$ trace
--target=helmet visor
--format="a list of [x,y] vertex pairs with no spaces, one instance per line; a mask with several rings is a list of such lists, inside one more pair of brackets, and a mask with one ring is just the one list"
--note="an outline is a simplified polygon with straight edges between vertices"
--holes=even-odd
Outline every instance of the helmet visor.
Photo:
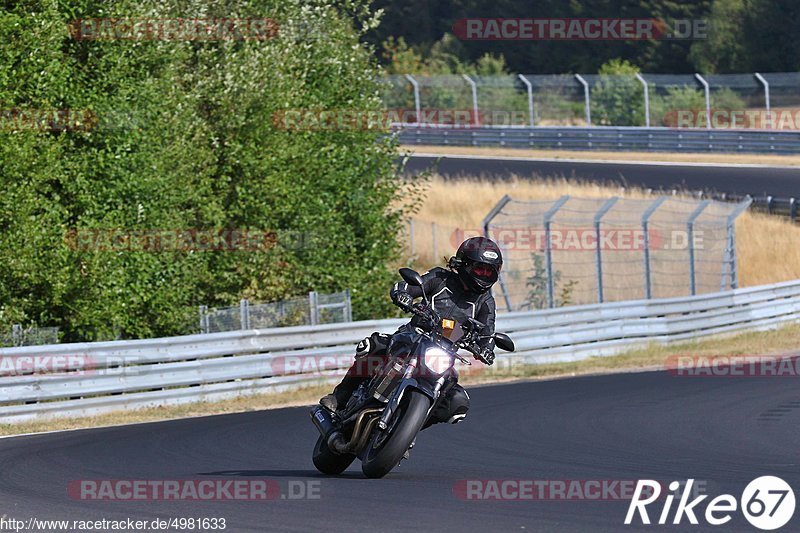
[[471,276],[480,281],[491,284],[496,282],[498,278],[500,267],[498,266],[480,262],[472,263],[468,268],[468,271]]

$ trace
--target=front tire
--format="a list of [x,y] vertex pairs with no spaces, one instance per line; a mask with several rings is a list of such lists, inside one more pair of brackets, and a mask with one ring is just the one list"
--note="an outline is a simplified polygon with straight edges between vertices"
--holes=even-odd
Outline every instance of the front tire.
[[331,475],[338,475],[345,471],[356,458],[354,454],[337,454],[330,450],[325,439],[320,434],[314,449],[312,459],[315,466],[321,473]]
[[371,439],[367,449],[367,453],[362,462],[362,471],[368,478],[380,478],[386,475],[398,464],[420,430],[425,421],[431,402],[427,396],[414,389],[408,389],[407,394],[407,401],[402,404],[400,408],[401,412],[394,414],[399,418],[390,434],[378,449],[374,447],[381,433],[377,431]]

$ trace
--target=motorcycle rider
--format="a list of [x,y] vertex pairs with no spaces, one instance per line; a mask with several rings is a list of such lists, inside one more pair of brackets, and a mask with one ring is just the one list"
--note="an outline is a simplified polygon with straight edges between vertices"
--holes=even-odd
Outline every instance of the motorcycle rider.
[[[467,318],[474,318],[486,326],[478,333],[485,337],[478,342],[479,352],[476,358],[488,365],[493,364],[495,358],[494,351],[495,302],[490,290],[498,278],[503,262],[501,251],[493,240],[483,237],[473,237],[464,241],[448,262],[448,269],[436,267],[422,275],[424,290],[433,308],[442,319],[450,319],[459,324],[464,324]],[[343,408],[352,394],[362,382],[370,377],[371,373],[363,369],[373,369],[384,362],[392,336],[375,332],[357,345],[356,360],[345,376],[332,393],[320,399],[320,404],[331,411]],[[463,388],[452,379],[441,391],[444,399],[434,412],[429,423],[446,422],[456,423],[465,417],[469,406],[469,397]],[[402,282],[395,283],[390,292],[390,296],[395,305],[406,311],[411,310],[415,298],[422,297],[422,288]],[[428,318],[415,315],[410,322],[400,328],[398,332],[412,330],[417,327],[429,329],[433,326]]]

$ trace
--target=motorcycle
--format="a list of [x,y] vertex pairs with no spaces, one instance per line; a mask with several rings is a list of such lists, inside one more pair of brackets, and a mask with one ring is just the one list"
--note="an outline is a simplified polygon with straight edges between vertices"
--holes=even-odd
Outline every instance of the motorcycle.
[[[387,362],[376,370],[373,376],[354,391],[344,408],[333,412],[320,405],[313,407],[310,413],[312,421],[320,434],[313,451],[313,463],[320,472],[332,475],[341,474],[358,457],[362,462],[362,471],[368,478],[380,478],[386,475],[404,458],[408,458],[408,451],[444,397],[442,391],[446,384],[457,379],[455,360],[471,365],[470,361],[458,354],[459,348],[468,351],[477,359],[487,363],[481,358],[477,342],[487,337],[479,334],[485,326],[471,317],[463,324],[439,317],[432,307],[425,293],[421,276],[413,270],[404,267],[399,274],[408,284],[422,288],[423,303],[412,307],[411,312],[424,318],[421,322],[432,326],[427,328],[418,327],[406,332],[396,333],[389,344]],[[514,351],[514,343],[505,333],[494,333],[495,346],[507,351]],[[461,336],[452,341],[445,331],[451,332],[460,327]]]

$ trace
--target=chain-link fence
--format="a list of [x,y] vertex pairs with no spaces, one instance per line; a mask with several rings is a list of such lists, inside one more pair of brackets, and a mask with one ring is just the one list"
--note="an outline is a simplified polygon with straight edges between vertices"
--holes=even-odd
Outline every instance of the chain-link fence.
[[252,304],[246,299],[240,300],[240,306],[214,309],[210,311],[206,306],[200,306],[199,311],[200,317],[199,332],[203,333],[302,325],[312,325],[352,321],[352,309],[349,289],[341,292],[329,294],[319,294],[315,291],[309,292],[308,297],[290,299],[279,302],[259,304]]
[[7,347],[42,345],[53,344],[58,343],[58,327],[41,327],[43,328],[31,327],[24,328],[19,324],[13,324],[11,332],[0,334],[0,346]]
[[403,124],[436,127],[462,127],[492,126],[501,127],[539,126],[616,126],[731,129],[767,129],[790,130],[800,129],[800,73],[753,73],[708,75],[688,74],[583,75],[579,74],[490,76],[449,75],[445,76],[394,76],[387,78],[384,102],[387,109],[412,111],[401,115]]
[[669,297],[720,291],[737,286],[734,221],[750,202],[750,198],[737,204],[663,196],[652,199],[590,199],[565,196],[555,201],[517,201],[505,196],[484,221],[484,232],[499,243],[504,255],[504,265],[496,293],[499,308],[511,311],[610,301]]

